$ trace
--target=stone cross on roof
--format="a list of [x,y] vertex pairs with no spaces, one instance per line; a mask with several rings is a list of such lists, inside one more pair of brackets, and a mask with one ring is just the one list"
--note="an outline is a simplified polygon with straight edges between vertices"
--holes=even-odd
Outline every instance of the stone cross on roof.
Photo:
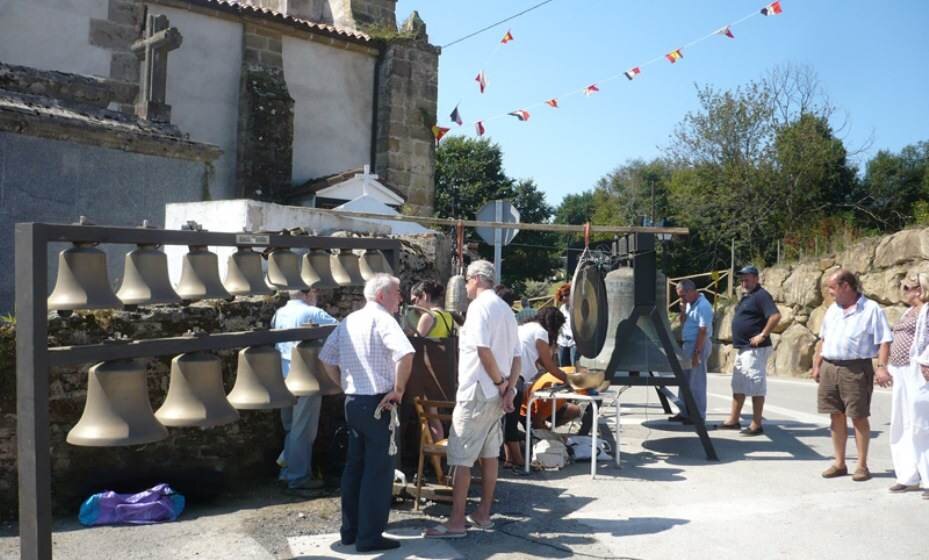
[[370,167],[367,163],[363,167],[363,174],[356,174],[355,177],[359,177],[363,179],[362,186],[362,194],[368,194],[368,187],[371,180],[377,180],[379,175],[370,173]]
[[132,44],[132,50],[143,62],[139,97],[136,104],[136,114],[143,119],[160,122],[170,122],[171,107],[166,104],[167,60],[168,52],[180,48],[183,39],[177,28],[169,26],[168,18],[162,14],[157,16],[149,14],[147,18],[144,37]]

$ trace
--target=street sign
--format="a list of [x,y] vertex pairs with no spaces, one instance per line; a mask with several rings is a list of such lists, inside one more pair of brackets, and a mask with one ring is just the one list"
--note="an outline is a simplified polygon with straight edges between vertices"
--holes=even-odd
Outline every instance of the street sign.
[[[520,230],[516,229],[506,229],[490,227],[480,227],[475,230],[485,242],[494,246],[495,283],[500,284],[502,260],[502,247],[510,243]],[[503,200],[495,200],[487,202],[479,211],[476,217],[477,221],[508,223],[520,223],[520,212],[507,201]]]

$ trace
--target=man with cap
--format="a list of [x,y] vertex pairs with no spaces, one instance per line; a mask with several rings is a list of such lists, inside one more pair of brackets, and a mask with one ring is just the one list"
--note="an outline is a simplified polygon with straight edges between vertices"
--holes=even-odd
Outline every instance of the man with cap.
[[713,305],[697,290],[693,280],[683,279],[677,286],[677,294],[681,301],[680,316],[682,327],[682,355],[684,359],[682,364],[683,374],[694,400],[697,410],[689,410],[684,400],[683,393],[681,389],[675,402],[680,412],[669,419],[673,421],[692,424],[698,416],[705,421],[707,406],[707,361],[712,348],[713,322]]
[[741,298],[736,307],[731,326],[733,345],[736,352],[731,381],[733,398],[730,416],[727,421],[718,425],[719,429],[741,429],[740,419],[741,411],[747,395],[751,397],[753,414],[751,424],[740,432],[748,437],[763,434],[762,415],[766,392],[766,365],[772,350],[770,335],[780,320],[781,316],[771,296],[759,283],[759,270],[753,265],[747,265],[738,271],[742,292]]

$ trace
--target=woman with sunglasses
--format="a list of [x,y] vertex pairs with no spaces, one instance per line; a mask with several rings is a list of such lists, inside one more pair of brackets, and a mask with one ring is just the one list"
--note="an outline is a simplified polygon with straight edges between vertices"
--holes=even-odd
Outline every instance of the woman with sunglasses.
[[923,304],[929,300],[929,274],[919,273],[908,276],[901,284],[904,302],[910,306],[893,327],[894,338],[891,345],[888,369],[893,381],[890,439],[891,452],[896,478],[895,484],[888,489],[893,493],[901,493],[918,490],[921,482],[925,491],[923,497],[929,499],[929,367],[919,364],[929,357],[929,334],[927,330],[927,312],[929,308]]

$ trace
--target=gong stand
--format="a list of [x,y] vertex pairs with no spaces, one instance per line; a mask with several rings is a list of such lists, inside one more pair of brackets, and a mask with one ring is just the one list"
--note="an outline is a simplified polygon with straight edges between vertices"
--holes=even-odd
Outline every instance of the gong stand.
[[[656,282],[657,262],[655,250],[655,233],[636,233],[634,239],[635,251],[632,256],[634,275],[634,308],[629,317],[618,325],[615,337],[614,352],[606,369],[605,377],[612,385],[639,386],[654,386],[658,388],[668,386],[678,386],[680,395],[683,399],[688,411],[696,411],[697,407],[692,393],[686,380],[670,334],[661,316],[664,311],[656,306]],[[641,376],[634,372],[618,375],[617,371],[620,358],[617,349],[621,348],[621,342],[635,328],[640,319],[647,321],[655,330],[674,376],[656,375]],[[708,459],[719,460],[706,429],[705,420],[694,412],[690,416]]]

